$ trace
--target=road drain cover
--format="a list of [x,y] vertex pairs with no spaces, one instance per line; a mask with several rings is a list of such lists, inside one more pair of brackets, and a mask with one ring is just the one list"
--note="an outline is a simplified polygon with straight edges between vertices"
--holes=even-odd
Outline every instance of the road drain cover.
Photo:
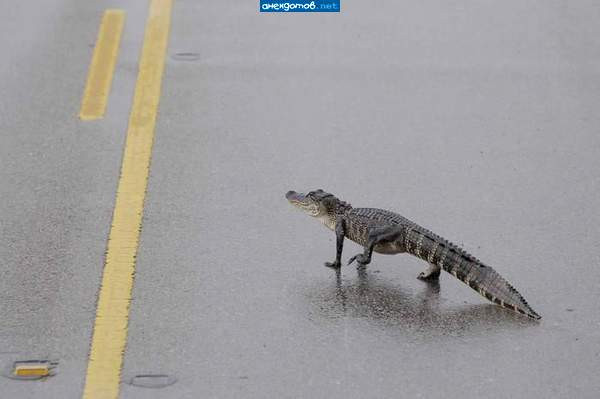
[[144,374],[142,375],[137,375],[131,378],[130,384],[134,386],[149,388],[162,388],[173,384],[178,380],[173,376],[165,374]]

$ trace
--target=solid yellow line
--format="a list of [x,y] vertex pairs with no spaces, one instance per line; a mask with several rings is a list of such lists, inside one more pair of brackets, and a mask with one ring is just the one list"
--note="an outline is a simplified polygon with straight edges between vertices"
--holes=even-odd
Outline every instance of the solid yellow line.
[[118,54],[121,35],[125,19],[125,11],[116,9],[109,9],[104,12],[94,50],[82,101],[79,116],[83,120],[92,120],[102,118],[105,112],[108,95],[109,94],[115,65]]
[[87,399],[116,399],[119,394],[120,375],[127,336],[129,309],[135,269],[135,261],[139,239],[152,147],[169,31],[172,4],[172,0],[152,0],[150,5],[138,75],[128,129],[112,224],[109,236],[105,265],[99,296],[83,397]]

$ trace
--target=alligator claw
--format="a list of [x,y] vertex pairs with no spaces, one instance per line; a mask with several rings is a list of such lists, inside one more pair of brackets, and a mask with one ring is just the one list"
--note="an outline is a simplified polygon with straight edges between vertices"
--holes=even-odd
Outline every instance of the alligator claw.
[[421,272],[417,277],[417,279],[424,281],[434,281],[439,279],[439,273],[431,273]]
[[428,269],[420,273],[416,278],[425,281],[433,281],[438,279],[440,275],[441,269],[440,267],[434,265],[430,265]]
[[359,266],[363,266],[369,263],[365,258],[363,254],[358,254],[350,258],[347,264],[349,265],[353,263],[356,260]]

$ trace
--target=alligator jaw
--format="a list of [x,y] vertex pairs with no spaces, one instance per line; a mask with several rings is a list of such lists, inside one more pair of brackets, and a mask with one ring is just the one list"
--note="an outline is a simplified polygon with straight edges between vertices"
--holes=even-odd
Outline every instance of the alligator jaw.
[[288,191],[285,195],[290,204],[297,208],[301,210],[305,213],[313,217],[317,217],[321,213],[319,204],[311,197],[310,193],[308,194],[298,193],[294,191]]

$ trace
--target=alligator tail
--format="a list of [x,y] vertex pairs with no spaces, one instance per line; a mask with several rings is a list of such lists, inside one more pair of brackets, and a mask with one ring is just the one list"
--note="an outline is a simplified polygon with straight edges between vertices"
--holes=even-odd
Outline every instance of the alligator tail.
[[492,268],[481,263],[462,259],[455,261],[451,261],[449,265],[443,268],[448,272],[453,275],[483,296],[487,299],[499,305],[530,317],[537,320],[542,317],[536,312],[535,312],[519,292],[499,274]]
[[485,298],[503,307],[537,320],[542,318],[537,312],[536,313],[518,291],[491,267],[484,264],[457,246],[426,230],[422,231],[411,230],[407,234],[407,252],[438,266],[466,284]]

